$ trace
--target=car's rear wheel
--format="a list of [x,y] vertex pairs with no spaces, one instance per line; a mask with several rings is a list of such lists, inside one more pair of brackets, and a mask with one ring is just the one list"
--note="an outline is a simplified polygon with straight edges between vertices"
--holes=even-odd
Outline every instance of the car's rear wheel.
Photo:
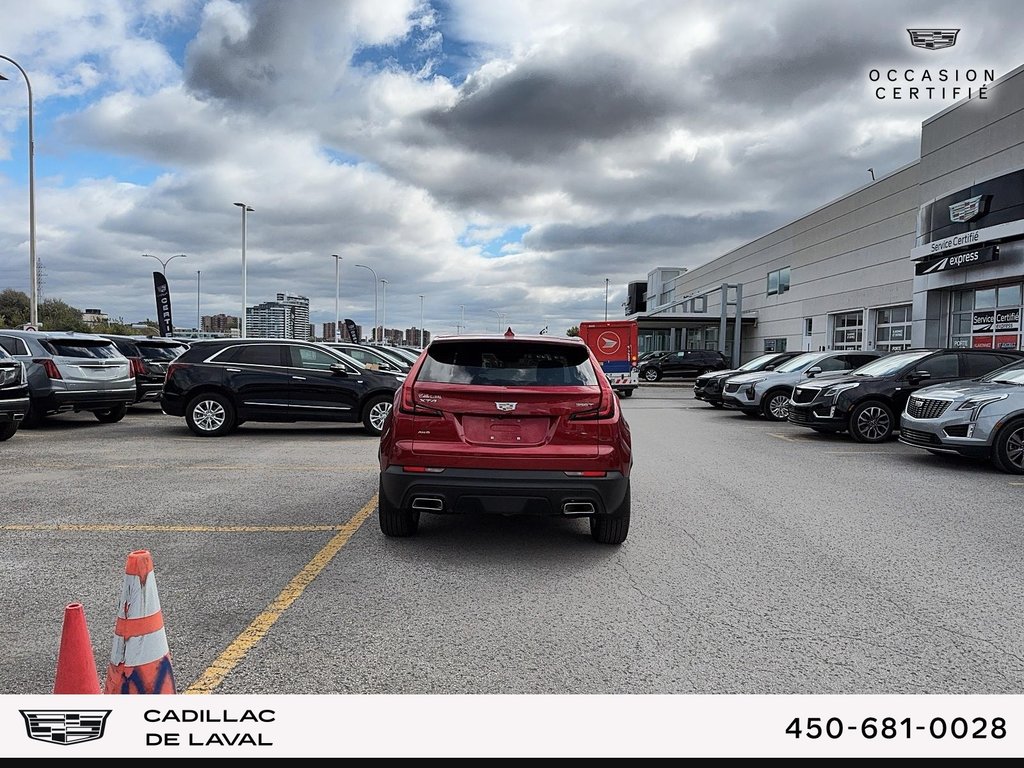
[[13,422],[6,422],[0,426],[0,443],[9,439],[17,432],[19,424],[20,423],[11,421]]
[[596,516],[590,516],[590,530],[593,539],[599,543],[613,545],[618,545],[624,542],[627,537],[630,523],[630,514],[631,506],[629,486],[627,486],[623,501],[612,515]]
[[867,401],[856,406],[850,415],[849,424],[849,433],[855,441],[863,443],[880,443],[889,439],[892,434],[894,426],[894,416],[890,407],[881,401]]
[[631,397],[633,393],[633,389],[624,389],[619,391],[622,397]]
[[94,411],[94,414],[100,423],[116,423],[123,419],[127,413],[127,404],[122,404],[111,408]]
[[1002,428],[995,439],[992,456],[994,465],[1003,471],[1014,474],[1024,474],[1024,419],[1019,419],[1010,422]]
[[378,515],[380,528],[383,534],[390,537],[408,537],[414,535],[418,530],[420,512],[416,510],[408,510],[392,505],[387,499],[383,491],[382,485],[379,485],[378,496]]
[[656,382],[660,380],[662,375],[660,370],[653,368],[648,368],[643,371],[642,375],[645,380],[649,382]]
[[369,435],[376,436],[380,436],[382,432],[387,418],[390,414],[392,408],[393,400],[391,397],[381,395],[375,397],[368,402],[364,409],[363,421],[364,429]]
[[185,416],[188,427],[196,436],[207,437],[223,436],[230,433],[236,426],[236,415],[234,406],[228,398],[220,394],[212,392],[201,394],[192,399],[186,409]]
[[762,401],[762,411],[764,416],[772,421],[784,421],[788,419],[790,394],[787,390],[777,389],[767,392]]

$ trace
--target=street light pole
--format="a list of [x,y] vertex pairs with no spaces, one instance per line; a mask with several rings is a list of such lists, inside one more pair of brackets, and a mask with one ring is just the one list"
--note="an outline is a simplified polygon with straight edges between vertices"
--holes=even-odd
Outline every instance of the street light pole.
[[246,338],[247,334],[247,280],[246,257],[246,244],[247,236],[246,232],[247,216],[247,212],[254,212],[253,208],[243,202],[235,202],[234,205],[240,207],[242,216],[241,220],[242,224],[241,231],[242,285],[242,314],[240,320],[240,338]]
[[420,325],[420,344],[419,344],[421,351],[424,347],[423,340],[424,342],[423,317],[423,309],[424,295],[419,295],[420,301],[421,318]]
[[340,262],[342,259],[341,255],[334,254],[332,255],[336,262],[336,285],[335,308],[335,319],[334,342],[340,342],[340,336]]
[[386,343],[386,286],[388,282],[385,278],[380,278],[381,286],[381,319],[382,327],[381,331],[382,335],[381,343]]
[[501,331],[501,319],[502,315],[498,311],[494,309],[493,309],[488,310],[494,313],[495,313],[498,319],[498,326],[497,330],[499,334]]
[[371,336],[371,342],[376,338],[377,328],[377,286],[378,280],[377,275],[374,269],[366,265],[357,264],[354,266],[368,269],[373,274],[374,300],[374,327]]
[[459,327],[459,335],[465,328],[465,305],[460,303],[461,313],[461,321]]
[[159,258],[159,257],[149,254],[141,254],[142,257],[154,258],[156,260],[161,263],[162,269],[162,274],[166,275],[166,268],[170,261],[176,258],[187,258],[187,255],[183,254],[179,254],[172,256],[165,260]]
[[197,333],[197,338],[200,338],[201,330],[201,316],[200,307],[201,285],[201,270],[197,270],[197,323],[196,327]]
[[[24,78],[28,93],[28,156],[29,204],[29,219],[30,239],[29,243],[30,257],[30,324],[38,330],[38,282],[36,248],[34,158],[34,135],[32,87],[27,73],[16,61],[5,55],[0,55],[0,59],[7,61],[15,66]],[[9,79],[0,73],[0,81]]]
[[604,318],[606,322],[608,319],[608,300],[609,278],[606,278],[605,281],[606,284],[605,289],[605,310],[604,312],[605,316]]

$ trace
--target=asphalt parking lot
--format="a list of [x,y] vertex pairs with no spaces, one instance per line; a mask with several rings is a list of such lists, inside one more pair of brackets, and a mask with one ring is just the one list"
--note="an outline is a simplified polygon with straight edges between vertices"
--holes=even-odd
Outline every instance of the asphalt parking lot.
[[584,520],[427,517],[415,539],[383,538],[376,522],[376,442],[354,425],[246,425],[227,438],[201,439],[153,406],[135,407],[120,424],[101,425],[89,414],[56,417],[40,430],[22,430],[0,448],[0,693],[48,693],[52,688],[63,610],[72,601],[84,604],[101,680],[105,675],[126,555],[141,548],[152,552],[178,691],[198,693],[1019,693],[1024,682],[1021,510],[1024,478],[999,473],[988,464],[927,454],[894,442],[872,446],[719,411],[692,400],[687,387],[645,387],[623,402],[634,440],[633,528],[622,548],[592,543]]

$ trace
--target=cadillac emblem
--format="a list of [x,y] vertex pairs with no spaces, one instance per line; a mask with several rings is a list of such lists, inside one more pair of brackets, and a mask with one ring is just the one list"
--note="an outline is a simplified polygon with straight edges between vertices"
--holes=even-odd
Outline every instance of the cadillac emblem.
[[979,216],[984,212],[985,204],[985,195],[979,195],[956,203],[949,206],[950,220],[956,223],[965,223],[973,220]]
[[89,710],[73,711],[51,710],[20,710],[25,722],[29,738],[50,743],[67,745],[99,739],[103,736],[106,720],[112,710]]
[[913,46],[930,50],[936,50],[954,46],[960,29],[907,29]]
[[517,403],[515,402],[495,402],[496,407],[499,411],[508,412],[515,410]]

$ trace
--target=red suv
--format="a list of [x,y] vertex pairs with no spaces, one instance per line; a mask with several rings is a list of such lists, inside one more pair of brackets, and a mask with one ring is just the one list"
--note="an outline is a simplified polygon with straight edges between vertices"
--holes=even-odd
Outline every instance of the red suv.
[[621,544],[627,536],[630,518],[630,474],[632,459],[630,431],[616,397],[591,350],[579,339],[544,336],[515,336],[509,331],[503,337],[463,336],[438,338],[430,343],[398,390],[380,442],[379,522],[384,535],[409,536],[417,532],[420,512],[523,514],[589,518],[592,537],[600,543]]

